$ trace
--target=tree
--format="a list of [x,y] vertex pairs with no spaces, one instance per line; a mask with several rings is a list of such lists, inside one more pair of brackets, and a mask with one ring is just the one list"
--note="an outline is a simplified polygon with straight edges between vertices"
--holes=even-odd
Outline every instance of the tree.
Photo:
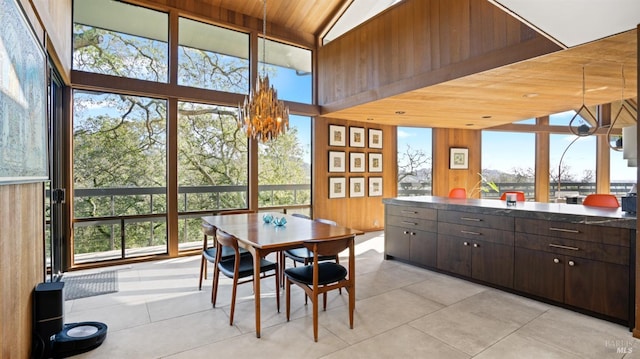
[[421,182],[431,182],[431,158],[421,149],[414,149],[409,145],[407,144],[404,152],[398,154],[398,183],[400,183],[406,178],[410,176],[418,177],[422,176],[424,180],[417,178]]

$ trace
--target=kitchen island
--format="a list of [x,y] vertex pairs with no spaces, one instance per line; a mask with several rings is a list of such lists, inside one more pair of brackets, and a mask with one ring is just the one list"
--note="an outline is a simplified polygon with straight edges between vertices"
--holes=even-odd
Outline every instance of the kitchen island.
[[397,260],[460,277],[480,283],[572,309],[632,327],[634,323],[635,267],[635,242],[636,216],[617,209],[599,208],[573,204],[555,203],[520,202],[508,207],[505,201],[484,199],[452,199],[445,197],[423,196],[384,199],[385,209],[385,258]]

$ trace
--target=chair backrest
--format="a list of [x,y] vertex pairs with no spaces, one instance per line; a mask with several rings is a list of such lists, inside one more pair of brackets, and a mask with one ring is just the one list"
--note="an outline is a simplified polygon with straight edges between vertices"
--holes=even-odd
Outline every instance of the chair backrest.
[[466,189],[464,188],[452,188],[449,193],[449,198],[460,198],[465,199],[467,198]]
[[[218,244],[222,246],[226,246],[232,248],[238,253],[239,249],[236,237],[225,232],[220,230],[218,230],[216,234],[216,239]],[[221,250],[217,252],[221,253]]]
[[508,194],[516,194],[516,201],[526,201],[525,195],[524,192],[520,191],[508,191],[501,194],[500,200],[506,200],[507,193]]
[[582,204],[586,206],[591,206],[611,208],[617,208],[620,206],[618,201],[615,195],[609,194],[590,194],[585,197]]
[[333,239],[315,240],[308,240],[303,243],[304,247],[305,247],[314,253],[314,256],[334,256],[338,254],[344,250],[353,246],[355,236],[348,236],[346,237],[341,237]]
[[317,222],[327,224],[334,226],[337,226],[337,223],[334,221],[328,219],[318,218],[313,221]]
[[311,220],[311,217],[308,216],[304,214],[298,213],[294,213],[292,214],[291,215],[291,216],[305,219]]

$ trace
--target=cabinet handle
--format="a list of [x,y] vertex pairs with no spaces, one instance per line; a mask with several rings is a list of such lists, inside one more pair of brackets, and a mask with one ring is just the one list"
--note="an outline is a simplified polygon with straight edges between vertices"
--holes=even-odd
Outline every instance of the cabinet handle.
[[414,222],[402,221],[401,224],[407,225],[411,225],[415,226],[418,224]]
[[419,212],[407,210],[402,210],[401,213],[406,214],[416,214]]
[[482,221],[482,220],[478,218],[463,217],[459,218],[462,220],[471,221],[479,222]]
[[557,264],[561,262],[560,261],[558,258],[554,258],[553,261],[553,262]]
[[473,245],[474,248],[478,248],[479,246],[479,244],[475,243]]
[[462,230],[461,229],[461,233],[468,234],[476,235],[480,235],[483,233],[470,231]]
[[570,266],[575,266],[575,262],[571,260],[568,262],[569,267]]
[[469,243],[465,241],[464,243],[463,241],[463,245],[465,246],[468,246],[469,244]]
[[579,249],[578,247],[574,247],[561,245],[550,243],[549,246],[550,247],[562,249],[577,251],[579,251]]
[[408,231],[403,231],[404,234],[413,235],[414,235],[417,233]]
[[578,230],[568,229],[552,227],[549,227],[549,230],[552,231],[564,232],[571,233],[580,233],[580,231]]

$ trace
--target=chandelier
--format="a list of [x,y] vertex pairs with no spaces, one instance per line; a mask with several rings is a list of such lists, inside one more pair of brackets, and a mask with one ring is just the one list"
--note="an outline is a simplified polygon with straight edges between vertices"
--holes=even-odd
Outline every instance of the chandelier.
[[289,129],[289,109],[284,105],[283,101],[279,101],[277,97],[277,91],[270,85],[268,76],[265,71],[266,27],[266,0],[263,0],[263,45],[262,68],[262,76],[258,75],[255,90],[250,91],[248,98],[246,96],[243,104],[239,104],[237,121],[238,127],[246,133],[248,137],[263,142],[276,138]]

